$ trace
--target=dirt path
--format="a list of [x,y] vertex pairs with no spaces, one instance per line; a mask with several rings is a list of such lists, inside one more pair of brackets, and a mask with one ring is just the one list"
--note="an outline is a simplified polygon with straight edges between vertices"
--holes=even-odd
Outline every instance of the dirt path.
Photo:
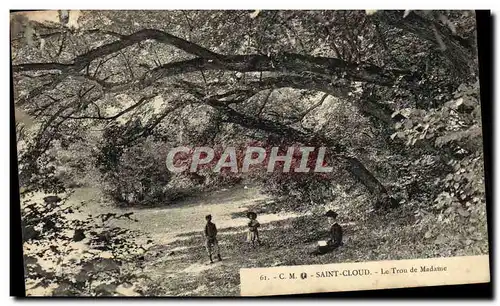
[[[193,198],[164,208],[138,208],[121,209],[109,206],[105,206],[95,200],[97,191],[90,189],[77,190],[70,200],[75,202],[87,201],[83,209],[83,214],[96,214],[112,212],[126,213],[133,212],[133,217],[140,222],[117,221],[117,225],[130,229],[142,231],[159,244],[165,244],[184,239],[194,232],[202,233],[205,223],[205,216],[211,213],[214,222],[219,230],[244,226],[248,222],[246,217],[234,217],[234,215],[248,210],[260,203],[273,201],[254,188],[235,187],[231,189],[225,189],[200,197]],[[259,214],[259,222],[263,224],[298,216],[292,213],[285,214]],[[233,231],[220,234],[234,234]]]
[[[114,212],[120,213],[133,212],[133,216],[139,222],[117,221],[116,225],[133,230],[139,230],[145,234],[144,239],[152,239],[155,245],[151,256],[147,256],[148,264],[145,271],[150,277],[158,282],[171,284],[180,283],[177,287],[172,285],[174,292],[166,291],[166,294],[184,295],[215,294],[203,276],[209,270],[218,270],[216,275],[231,274],[232,278],[242,265],[239,254],[245,246],[246,228],[247,219],[241,213],[272,200],[254,188],[235,187],[231,189],[225,189],[208,194],[201,198],[194,198],[165,208],[129,209],[121,209],[110,206],[105,206],[97,200],[98,194],[97,190],[87,189],[77,190],[69,200],[78,203],[82,201],[86,202],[82,213],[86,215],[91,214],[95,215],[103,213]],[[206,214],[211,214],[219,232],[219,239],[224,259],[222,263],[209,264],[203,245],[203,231]],[[285,214],[259,214],[259,221],[263,227],[274,228],[270,223],[300,216],[292,213]],[[241,245],[232,250],[234,242],[230,241],[235,237]],[[239,288],[232,288],[233,294],[239,292]]]

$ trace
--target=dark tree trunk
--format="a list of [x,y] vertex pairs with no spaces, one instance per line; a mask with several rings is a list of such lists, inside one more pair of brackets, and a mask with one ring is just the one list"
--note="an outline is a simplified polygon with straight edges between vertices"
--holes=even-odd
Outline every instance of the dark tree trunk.
[[314,137],[288,126],[261,118],[257,118],[243,114],[225,105],[209,102],[209,104],[225,114],[225,121],[234,123],[246,128],[263,130],[286,138],[291,141],[312,145],[321,146],[326,146],[334,149],[337,157],[346,161],[345,169],[350,173],[362,184],[366,187],[368,191],[373,197],[375,210],[392,208],[397,206],[397,201],[389,195],[388,191],[383,185],[358,159],[344,155],[346,149],[330,140],[319,137]]
[[346,166],[347,170],[361,183],[367,188],[369,192],[373,197],[373,203],[376,210],[380,209],[384,209],[393,208],[398,206],[398,202],[394,198],[390,196],[387,190],[383,184],[357,159],[353,157],[349,157],[345,156]]

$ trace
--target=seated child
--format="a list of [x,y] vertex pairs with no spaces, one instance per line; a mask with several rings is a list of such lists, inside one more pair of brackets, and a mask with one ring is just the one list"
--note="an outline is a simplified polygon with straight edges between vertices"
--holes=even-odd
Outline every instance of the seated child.
[[342,228],[336,221],[338,214],[330,209],[325,215],[328,219],[329,224],[331,225],[329,233],[329,239],[325,241],[319,241],[317,249],[310,254],[314,255],[320,255],[328,253],[334,250],[342,245],[343,233]]

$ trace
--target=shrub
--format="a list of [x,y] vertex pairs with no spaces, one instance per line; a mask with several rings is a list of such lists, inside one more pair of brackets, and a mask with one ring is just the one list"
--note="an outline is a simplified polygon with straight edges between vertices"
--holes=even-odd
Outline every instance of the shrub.
[[133,220],[130,213],[121,215],[113,214],[104,214],[80,219],[75,217],[75,208],[67,205],[67,196],[59,203],[54,202],[44,203],[38,201],[24,200],[22,208],[23,241],[25,273],[27,295],[87,295],[91,296],[118,295],[117,288],[127,286],[133,286],[137,290],[143,290],[145,285],[141,271],[144,258],[148,245],[141,246],[134,240],[138,233],[109,225],[111,220],[125,218]]

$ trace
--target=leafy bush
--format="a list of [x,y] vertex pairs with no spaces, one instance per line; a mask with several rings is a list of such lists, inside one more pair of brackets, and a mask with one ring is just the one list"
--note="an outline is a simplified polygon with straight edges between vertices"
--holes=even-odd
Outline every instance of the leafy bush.
[[[407,118],[396,125],[397,132],[391,137],[405,139],[408,146],[416,146],[429,143],[437,149],[435,154],[442,162],[446,162],[446,167],[434,172],[434,179],[427,182],[427,187],[433,190],[434,198],[425,205],[419,205],[415,212],[420,219],[420,227],[425,230],[424,238],[429,239],[435,239],[438,244],[447,243],[453,248],[471,247],[478,253],[487,251],[487,238],[482,139],[481,118],[481,112],[479,96],[479,82],[469,85],[461,85],[455,93],[453,99],[445,103],[441,107],[427,110],[415,109],[407,109],[400,111]],[[412,164],[416,171],[422,170],[424,158],[419,158]]]
[[166,167],[165,160],[168,152],[168,148],[166,144],[162,142],[155,142],[150,137],[130,147],[125,147],[115,146],[114,141],[110,141],[106,138],[107,134],[104,134],[105,141],[100,151],[100,155],[97,159],[98,165],[102,175],[103,186],[103,191],[112,199],[119,204],[128,205],[156,205],[164,201],[168,201],[171,195],[175,198],[175,193],[170,194],[167,185],[171,178],[171,174]]
[[22,206],[23,239],[25,274],[28,295],[88,295],[92,296],[111,295],[119,295],[117,289],[130,287],[136,290],[144,290],[141,272],[144,258],[148,245],[140,245],[134,241],[137,233],[110,225],[112,219],[131,219],[131,213],[121,215],[113,214],[105,214],[79,219],[75,213],[75,208],[66,203],[67,197],[60,203],[25,200]]

